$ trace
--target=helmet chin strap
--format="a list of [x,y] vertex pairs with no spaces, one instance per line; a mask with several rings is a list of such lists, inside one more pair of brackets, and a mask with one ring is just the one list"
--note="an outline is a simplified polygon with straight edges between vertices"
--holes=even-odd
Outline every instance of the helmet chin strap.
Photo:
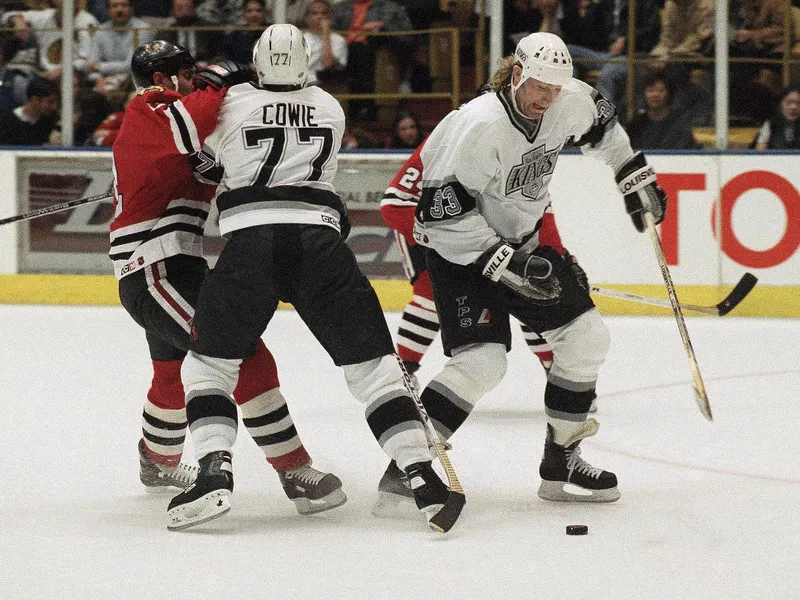
[[521,110],[517,104],[516,99],[516,95],[517,91],[521,86],[524,82],[521,75],[520,76],[519,83],[515,85],[513,82],[513,76],[510,84],[511,92],[511,99],[512,105],[515,111],[523,117],[527,119],[532,120],[536,117],[531,117],[527,115]]
[[175,91],[179,90],[179,86],[178,79],[176,75],[171,75],[170,78],[174,86]]

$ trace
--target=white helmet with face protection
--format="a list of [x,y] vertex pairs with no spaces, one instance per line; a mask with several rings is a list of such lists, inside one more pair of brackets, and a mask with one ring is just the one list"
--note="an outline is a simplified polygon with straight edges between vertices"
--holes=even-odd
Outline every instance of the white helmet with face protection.
[[274,24],[267,28],[256,43],[253,50],[253,62],[255,66],[260,87],[271,86],[291,86],[304,87],[307,81],[309,58],[309,49],[303,33],[296,27],[290,24]]
[[573,63],[566,45],[561,38],[553,34],[544,32],[538,32],[529,35],[520,40],[514,53],[515,61],[521,66],[522,72],[517,88],[529,77],[550,85],[564,86],[570,81],[573,75]]

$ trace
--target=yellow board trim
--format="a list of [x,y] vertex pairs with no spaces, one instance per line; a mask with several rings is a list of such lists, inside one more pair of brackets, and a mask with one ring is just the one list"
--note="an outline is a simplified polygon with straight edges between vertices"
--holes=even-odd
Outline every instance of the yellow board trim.
[[[0,304],[89,305],[119,305],[116,279],[112,276],[43,274],[39,275],[0,275]],[[730,316],[779,317],[800,317],[800,286],[775,286],[758,284]],[[385,311],[398,311],[402,310],[411,298],[411,287],[405,280],[371,280]],[[595,295],[594,299],[601,313],[608,315],[671,315],[670,309],[633,302],[608,298]],[[678,285],[677,292],[680,300],[687,303],[702,305],[714,305],[729,293],[731,286]],[[620,285],[602,284],[602,286],[640,295],[667,299],[666,289],[660,285]]]

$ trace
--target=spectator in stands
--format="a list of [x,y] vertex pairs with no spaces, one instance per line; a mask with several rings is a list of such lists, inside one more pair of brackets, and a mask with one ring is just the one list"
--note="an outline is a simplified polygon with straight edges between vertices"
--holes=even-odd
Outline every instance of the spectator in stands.
[[795,84],[786,88],[783,92],[778,110],[771,118],[764,122],[755,140],[755,148],[759,150],[770,149],[800,149],[800,85]]
[[94,90],[84,74],[76,71],[74,79],[74,99],[73,142],[75,146],[93,145],[92,135],[95,130],[112,111],[112,107],[106,95]]
[[256,28],[251,30],[237,30],[227,33],[223,41],[223,54],[228,58],[243,63],[251,63],[255,43],[266,28],[271,24],[267,22],[267,14],[264,0],[246,0],[242,13],[242,20],[244,25]]
[[[784,21],[788,4],[783,0],[732,0],[730,15],[730,30],[734,33],[728,50],[731,58],[745,58],[780,59],[785,52]],[[780,95],[781,87],[780,77],[781,65],[752,62],[742,63],[733,61],[730,65],[731,88],[738,90],[731,98],[731,114],[744,116],[758,123],[766,119],[771,115]],[[790,47],[794,40],[794,28],[788,22]]]
[[14,58],[22,42],[18,38],[7,32],[0,32],[0,114],[4,114],[25,103],[27,99],[27,87],[32,77],[27,73],[19,70],[9,64]]
[[666,0],[662,17],[661,33],[658,43],[649,54],[661,60],[656,68],[663,68],[669,59],[676,58],[697,57],[705,54],[704,49],[708,48],[713,39],[714,13],[715,15],[714,0]]
[[563,13],[559,0],[515,0],[504,2],[504,28],[507,33],[504,42],[504,56],[513,52],[519,40],[533,32],[548,32],[563,37],[563,33],[560,23]]
[[[376,49],[382,42],[393,48],[396,56],[401,62],[400,72],[405,74],[409,66],[408,59],[413,55],[409,41],[396,37],[382,38],[365,36],[363,32],[396,31],[408,31],[412,29],[410,21],[404,8],[392,0],[343,0],[331,7],[332,25],[334,30],[347,30],[346,41],[348,48],[347,70],[349,82],[349,92],[355,94],[371,94],[375,92]],[[348,104],[348,115],[351,119],[371,121],[377,119],[377,108],[374,100],[350,100]]]
[[326,0],[312,0],[305,18],[305,27],[304,34],[310,50],[308,85],[321,85],[320,80],[324,81],[328,74],[342,73],[347,64],[347,47],[344,37],[331,31],[330,3]]
[[197,6],[197,14],[206,21],[214,23],[221,26],[228,25],[241,25],[241,17],[243,9],[243,0],[202,0]]
[[[308,13],[315,0],[287,0],[286,5],[286,23],[292,24],[301,29],[305,28],[307,23],[306,18]],[[270,20],[274,20],[274,12],[273,13],[273,18]]]
[[422,142],[425,136],[422,126],[416,116],[409,110],[403,110],[394,119],[391,137],[387,141],[386,148],[397,149],[416,149]]
[[[155,39],[153,32],[146,29],[151,26],[146,22],[134,16],[131,0],[108,0],[108,7],[109,21],[102,23],[92,37],[90,56],[84,69],[92,82],[103,77],[114,77],[119,81],[109,82],[103,87],[107,90],[115,87],[128,75],[136,38],[139,44],[147,44]],[[115,28],[132,28],[119,31]],[[135,37],[133,28],[138,28]]]
[[[614,0],[563,0],[561,4],[563,14],[561,25],[564,40],[568,45],[579,46],[599,52],[607,52],[614,20]],[[585,69],[585,65],[575,64],[578,69]]]
[[369,131],[359,126],[352,126],[348,125],[344,130],[341,148],[345,150],[352,149],[379,148],[382,146]]
[[26,103],[10,112],[0,114],[0,145],[34,146],[49,145],[49,139],[56,125],[59,108],[59,85],[55,82],[41,77],[37,77],[28,84]]
[[644,93],[646,108],[638,113],[626,128],[631,141],[631,146],[635,149],[694,149],[699,147],[694,138],[689,121],[686,115],[677,112],[672,109],[673,84],[664,71],[655,71],[646,76],[644,83]]
[[[38,66],[43,77],[50,79],[59,79],[62,72],[62,18],[63,0],[51,0],[53,8],[8,13],[2,17],[2,23],[12,25],[15,34],[23,43],[27,43],[33,33],[38,47]],[[91,48],[91,41],[88,28],[100,25],[94,16],[81,8],[82,3],[76,0],[75,5],[74,19],[76,38],[74,46],[74,69],[83,70],[88,61]]]
[[[625,101],[624,95],[628,68],[625,59],[628,41],[628,25],[629,7],[628,0],[617,0],[614,6],[611,42],[606,51],[599,52],[591,48],[580,45],[567,45],[575,64],[583,64],[590,69],[599,69],[599,76],[595,87],[607,98],[622,108]],[[660,11],[664,0],[638,0],[635,5],[635,25],[634,48],[637,55],[650,52],[658,43],[660,32]]]
[[[221,54],[222,35],[221,31],[184,29],[159,31],[155,37],[181,46],[189,50],[201,67],[206,65],[214,58]],[[171,18],[167,21],[166,26],[184,28],[214,26],[215,24],[199,17],[196,10],[195,0],[172,0]],[[248,58],[245,62],[249,63],[252,58]]]

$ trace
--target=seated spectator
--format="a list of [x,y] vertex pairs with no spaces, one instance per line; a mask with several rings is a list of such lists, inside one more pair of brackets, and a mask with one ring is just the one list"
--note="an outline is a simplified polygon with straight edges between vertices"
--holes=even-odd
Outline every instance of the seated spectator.
[[563,10],[558,0],[515,0],[511,2],[506,2],[504,8],[504,28],[507,33],[504,43],[504,54],[512,54],[519,40],[534,32],[548,32],[563,37],[563,33],[560,22],[563,15]]
[[714,0],[666,0],[662,17],[661,34],[658,43],[649,54],[661,60],[658,68],[662,67],[671,58],[697,57],[703,54],[702,50],[709,47],[709,42],[713,41],[714,11]]
[[416,116],[410,110],[403,110],[398,115],[393,122],[392,135],[387,141],[386,148],[397,149],[416,149],[422,142],[424,138],[424,134],[422,126]]
[[251,30],[237,30],[227,33],[223,41],[223,53],[227,58],[244,63],[251,63],[255,43],[266,28],[271,24],[267,22],[266,14],[266,8],[264,0],[246,0],[242,13],[242,23],[255,28]]
[[785,89],[782,95],[779,107],[776,114],[763,123],[755,141],[755,148],[759,150],[770,149],[800,149],[800,85],[792,85]]
[[331,31],[330,5],[327,0],[313,0],[305,17],[305,26],[304,35],[309,46],[310,53],[309,64],[308,85],[320,85],[320,78],[324,81],[327,75],[331,74],[342,73],[347,64],[347,47],[344,37]]
[[[579,46],[599,52],[604,52],[608,50],[609,39],[612,33],[614,10],[614,0],[563,0],[561,4],[563,15],[560,23],[565,43],[575,46]],[[582,65],[576,64],[577,69],[582,69]]]
[[783,0],[733,0],[729,15],[732,38],[729,48],[731,88],[738,90],[731,98],[731,113],[749,117],[759,124],[771,115],[781,93],[781,65],[777,63],[737,62],[737,58],[780,60],[787,50],[784,27],[789,26],[789,48],[796,41],[790,15],[785,14],[790,5]]
[[[188,49],[202,67],[220,54],[222,39],[222,32],[210,30],[173,30],[158,31],[155,37],[181,46]],[[195,0],[172,0],[171,18],[165,25],[169,27],[195,27],[212,26],[215,24],[198,17],[196,8]],[[244,62],[250,62],[251,58]]]
[[113,111],[107,96],[94,90],[82,72],[76,72],[74,79],[74,93],[73,142],[75,146],[93,145],[92,134],[104,119]]
[[[286,5],[286,23],[292,24],[301,29],[306,26],[306,17],[311,7],[315,0],[287,0]],[[274,11],[272,17],[270,20],[274,20]]]
[[345,150],[364,148],[370,149],[375,148],[379,148],[382,146],[369,131],[359,126],[348,126],[344,130],[341,148]]
[[663,71],[656,71],[646,77],[644,83],[644,93],[646,109],[637,114],[626,127],[633,149],[695,149],[699,146],[694,139],[689,121],[685,116],[673,110],[671,104],[673,92],[673,85]]
[[[59,79],[62,72],[62,20],[63,0],[51,0],[53,8],[8,13],[2,17],[2,23],[12,25],[15,34],[23,43],[27,43],[31,36],[35,36],[38,52],[38,67],[42,76],[49,79]],[[88,28],[99,26],[98,22],[93,15],[82,9],[80,2],[75,2],[74,21],[76,40],[74,46],[74,69],[83,70],[88,61],[91,49],[91,40]]]
[[[197,14],[204,20],[221,26],[228,25],[241,25],[241,17],[243,9],[244,0],[201,0],[197,6]],[[251,55],[250,61],[253,59]]]
[[18,38],[7,32],[1,32],[0,37],[0,114],[9,112],[13,109],[25,103],[27,99],[27,87],[32,77],[27,73],[19,70],[8,64],[14,59],[21,42]]
[[118,30],[114,28],[139,28],[136,39],[138,44],[147,44],[155,39],[153,31],[148,30],[149,24],[133,15],[133,9],[130,0],[108,0],[109,21],[101,24],[93,35],[89,60],[84,70],[90,76],[90,80],[94,81],[102,77],[119,76],[120,81],[128,74],[135,44],[134,44],[134,29]]
[[[627,0],[618,0],[614,5],[615,9],[613,13],[614,18],[610,44],[604,52],[580,45],[568,44],[568,48],[576,66],[591,69],[600,69],[596,87],[601,94],[613,102],[621,109],[625,102],[625,92],[628,68],[625,56],[627,49],[628,23],[629,9]],[[660,18],[661,0],[642,0],[635,3],[635,25],[634,46],[636,54],[649,53],[658,43],[660,32]]]
[[[154,23],[166,19],[169,14],[170,8],[170,0],[132,0],[134,14],[149,23]],[[87,0],[88,4],[88,9],[95,18],[101,23],[109,20],[109,14],[107,0]]]
[[59,85],[52,81],[38,76],[30,82],[27,89],[27,102],[10,112],[0,114],[0,145],[34,146],[49,145],[49,139],[56,126],[59,109]]
[[[376,49],[381,43],[385,43],[394,49],[396,55],[406,64],[412,55],[408,41],[397,38],[382,38],[365,36],[364,32],[395,31],[408,31],[412,29],[410,21],[403,7],[392,0],[343,0],[332,6],[331,13],[333,30],[347,30],[346,41],[348,48],[347,72],[349,83],[349,92],[353,94],[375,94]],[[377,108],[374,100],[349,100],[348,105],[348,115],[351,119],[372,121],[377,119]],[[405,74],[408,63],[400,70]]]

